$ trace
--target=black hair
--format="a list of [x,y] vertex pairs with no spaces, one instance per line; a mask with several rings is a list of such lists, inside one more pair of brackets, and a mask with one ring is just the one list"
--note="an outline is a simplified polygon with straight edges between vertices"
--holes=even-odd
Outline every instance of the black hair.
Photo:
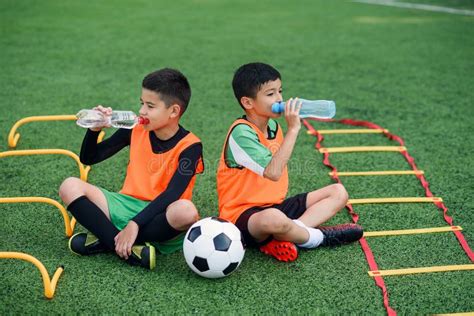
[[243,96],[248,97],[255,98],[258,92],[262,85],[270,81],[281,79],[281,75],[275,68],[270,65],[262,63],[257,62],[245,64],[238,68],[234,75],[232,83],[234,94],[242,108],[241,99]]
[[156,92],[168,108],[173,104],[178,104],[180,107],[180,116],[186,111],[191,95],[191,89],[187,79],[182,73],[177,70],[169,68],[164,68],[146,75],[142,82],[142,87],[149,90]]

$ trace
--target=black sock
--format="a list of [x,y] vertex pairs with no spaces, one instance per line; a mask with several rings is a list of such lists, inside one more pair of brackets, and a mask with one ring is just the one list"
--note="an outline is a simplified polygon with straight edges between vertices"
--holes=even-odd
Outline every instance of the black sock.
[[93,234],[108,248],[113,251],[115,250],[115,243],[114,238],[119,232],[119,231],[106,216],[99,207],[92,202],[85,196],[81,196],[69,204],[67,208],[81,225],[83,226]]
[[166,213],[164,212],[155,216],[150,222],[140,229],[137,240],[140,240],[140,242],[161,242],[169,240],[177,236],[182,232],[173,228],[169,223],[166,217]]

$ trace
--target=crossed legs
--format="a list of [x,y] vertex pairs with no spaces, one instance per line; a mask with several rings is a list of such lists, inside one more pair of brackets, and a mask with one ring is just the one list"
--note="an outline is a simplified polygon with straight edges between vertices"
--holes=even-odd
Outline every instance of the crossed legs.
[[[298,225],[279,210],[275,208],[268,208],[254,214],[249,218],[248,225],[248,229],[251,235],[258,241],[264,241],[270,236],[277,240],[288,241],[298,244],[308,241],[309,237],[308,231],[304,228]],[[297,219],[309,227],[317,227],[331,218],[346,205],[348,198],[348,194],[343,185],[339,184],[332,184],[321,189],[308,193],[306,203],[306,211]]]
[[[59,189],[59,194],[64,203],[68,206],[79,198],[84,196],[98,208],[103,213],[110,223],[112,225],[107,201],[105,196],[101,190],[97,187],[74,177],[69,177],[63,181]],[[166,210],[165,216],[167,221],[172,228],[177,231],[186,231],[193,223],[197,221],[199,217],[197,209],[191,201],[187,200],[177,200],[169,205]],[[154,220],[150,221],[152,225],[146,225],[143,229],[142,235],[139,231],[139,237],[153,238],[154,227],[150,227],[156,224]],[[165,219],[159,215],[156,216],[156,220],[164,220]],[[163,241],[161,240],[145,240],[148,241]]]

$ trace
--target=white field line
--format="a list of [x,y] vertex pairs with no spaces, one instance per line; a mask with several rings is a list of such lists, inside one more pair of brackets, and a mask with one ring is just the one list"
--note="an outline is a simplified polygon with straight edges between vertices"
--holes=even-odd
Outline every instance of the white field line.
[[371,4],[388,6],[404,8],[440,12],[454,14],[466,15],[470,16],[474,16],[474,10],[455,9],[446,7],[430,5],[411,3],[406,3],[398,2],[391,0],[352,0],[355,2]]

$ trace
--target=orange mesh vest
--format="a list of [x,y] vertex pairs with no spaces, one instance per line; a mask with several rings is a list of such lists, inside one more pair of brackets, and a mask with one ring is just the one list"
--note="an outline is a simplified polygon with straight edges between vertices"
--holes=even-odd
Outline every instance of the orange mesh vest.
[[235,223],[239,216],[246,210],[255,206],[267,206],[280,203],[285,199],[288,188],[288,177],[287,168],[286,166],[281,177],[278,181],[272,181],[261,176],[246,168],[229,168],[225,161],[225,153],[229,136],[235,126],[239,124],[245,124],[251,127],[257,134],[260,142],[274,154],[278,151],[283,141],[283,134],[279,125],[276,137],[270,140],[265,137],[264,133],[259,130],[255,125],[243,119],[238,119],[233,123],[228,132],[221,155],[217,172],[217,186],[219,210],[219,216]]
[[[153,153],[148,131],[145,130],[142,125],[137,125],[132,131],[130,147],[130,160],[127,169],[126,177],[120,193],[132,196],[141,200],[150,201],[154,199],[166,189],[173,175],[178,168],[179,158],[180,154],[187,148],[192,145],[200,142],[200,139],[190,132],[171,149],[163,153],[157,154]],[[191,200],[192,196],[192,192],[196,178],[194,176],[188,186],[180,198]],[[202,173],[204,168],[201,156],[195,174]]]

